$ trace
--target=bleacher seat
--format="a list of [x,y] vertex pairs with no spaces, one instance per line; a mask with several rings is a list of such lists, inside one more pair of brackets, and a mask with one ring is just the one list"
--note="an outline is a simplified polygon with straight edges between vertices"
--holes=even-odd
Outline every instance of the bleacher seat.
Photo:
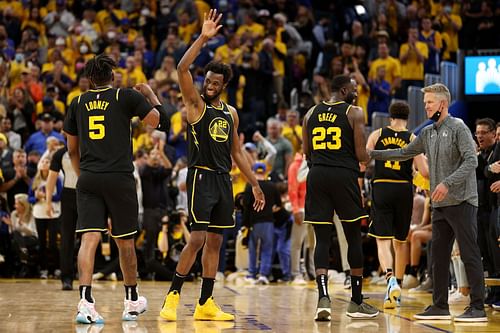
[[427,119],[425,112],[423,100],[423,94],[421,91],[421,87],[411,86],[408,89],[408,103],[410,107],[410,112],[408,122],[408,129],[412,130],[413,129],[418,126]]
[[458,68],[457,64],[449,62],[444,62],[444,61],[440,63],[440,68],[442,83],[446,85],[450,91],[452,101],[457,99],[458,97],[459,85],[459,81]]
[[434,74],[425,74],[424,81],[424,86],[432,85],[433,84],[438,83],[442,83],[442,80],[440,75]]
[[382,112],[373,112],[372,115],[372,130],[375,130],[389,125],[390,123],[390,118],[388,113]]

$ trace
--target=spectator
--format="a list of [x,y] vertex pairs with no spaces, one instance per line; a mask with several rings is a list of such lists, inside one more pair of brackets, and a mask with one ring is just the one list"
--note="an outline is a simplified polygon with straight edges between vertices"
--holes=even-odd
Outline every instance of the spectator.
[[53,130],[54,126],[54,120],[53,116],[49,113],[43,113],[39,115],[39,120],[41,120],[40,126],[40,130],[32,134],[28,139],[25,145],[25,151],[29,154],[33,150],[37,150],[41,156],[45,152],[46,148],[46,139],[50,136],[54,136],[62,142],[66,142],[65,141],[64,137],[59,133]]
[[388,113],[390,103],[392,94],[391,93],[392,90],[389,82],[385,80],[386,74],[386,69],[383,65],[376,68],[377,75],[376,79],[370,80],[370,95],[368,105],[368,121],[371,122],[371,115],[375,112]]
[[424,63],[424,73],[439,74],[440,70],[440,56],[442,44],[441,34],[437,31],[432,28],[432,22],[430,17],[426,16],[421,21],[422,29],[419,34],[419,41],[423,42],[427,44],[429,53],[427,58]]
[[285,180],[288,170],[288,168],[292,161],[292,156],[293,148],[290,142],[282,136],[281,131],[282,129],[280,123],[275,119],[270,118],[267,122],[267,139],[275,148],[277,152],[271,173],[271,178],[278,180]]
[[59,266],[59,258],[57,246],[57,238],[59,227],[60,203],[62,184],[60,179],[57,180],[52,200],[53,211],[52,216],[47,215],[46,189],[46,182],[48,177],[50,162],[50,158],[46,157],[40,160],[39,168],[28,191],[29,201],[33,206],[33,215],[35,219],[37,232],[39,236],[40,244],[40,278],[47,280],[50,268],[51,274],[57,275],[56,270]]
[[[269,277],[271,273],[274,227],[273,206],[281,207],[281,197],[275,184],[265,179],[266,165],[259,162],[254,164],[252,168],[261,187],[266,198],[266,203],[263,210],[258,212],[253,209],[254,196],[250,185],[245,188],[244,197],[243,225],[251,229],[249,244],[249,274],[246,281],[253,284],[269,284]],[[257,271],[257,247],[260,242],[260,267]],[[259,274],[258,280],[257,273]]]
[[54,35],[66,37],[69,33],[68,31],[70,27],[74,24],[75,18],[73,14],[66,9],[66,0],[56,0],[56,6],[55,10],[48,13],[43,19],[48,29],[48,32]]
[[2,132],[7,138],[9,143],[9,147],[13,150],[16,150],[21,148],[21,136],[17,133],[13,131],[12,130],[12,122],[10,117],[8,116],[2,118],[0,125],[0,132]]
[[399,89],[401,82],[401,65],[399,59],[394,58],[389,55],[389,49],[386,43],[380,43],[378,46],[378,52],[379,58],[376,59],[371,63],[370,68],[368,75],[368,81],[376,79],[377,75],[377,69],[381,66],[385,66],[385,77],[386,81],[390,84],[391,88],[391,93]]
[[282,132],[282,136],[290,142],[293,148],[292,152],[293,156],[298,152],[301,151],[302,143],[302,127],[300,124],[300,116],[298,111],[294,110],[288,110],[286,113],[286,122],[283,126]]
[[413,86],[422,87],[424,82],[424,63],[428,58],[429,51],[426,43],[418,41],[418,28],[410,28],[408,32],[408,42],[401,45],[400,50],[401,72],[402,83],[401,86],[401,90],[399,97],[403,99],[407,98],[408,87]]
[[29,272],[28,264],[30,259],[30,255],[33,255],[37,248],[38,240],[37,230],[30,203],[28,201],[28,195],[23,193],[15,195],[15,210],[13,210],[10,217],[4,213],[2,220],[5,223],[9,225],[9,232],[11,233],[13,249],[19,260],[20,266],[17,277],[23,278],[27,276]]

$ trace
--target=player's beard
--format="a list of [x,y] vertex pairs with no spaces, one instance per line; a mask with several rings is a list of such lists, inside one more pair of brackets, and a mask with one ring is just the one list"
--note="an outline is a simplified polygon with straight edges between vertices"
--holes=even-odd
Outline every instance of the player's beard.
[[217,99],[221,94],[222,90],[217,92],[215,95],[209,96],[206,89],[204,89],[204,98],[206,102],[211,102]]
[[355,94],[351,92],[352,93],[348,93],[345,99],[345,102],[349,104],[353,104],[354,100],[355,102],[356,96]]

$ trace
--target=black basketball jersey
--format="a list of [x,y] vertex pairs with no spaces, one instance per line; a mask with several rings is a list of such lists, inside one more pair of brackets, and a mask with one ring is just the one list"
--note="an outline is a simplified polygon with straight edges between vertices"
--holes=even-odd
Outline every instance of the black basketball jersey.
[[[413,178],[412,173],[412,169],[413,159],[405,161],[382,161],[376,160],[375,165],[374,180],[383,181],[389,181],[393,180],[400,181],[406,181],[410,182]],[[388,127],[384,128],[380,129],[380,136],[376,143],[375,148],[377,150],[381,150],[402,148],[409,145],[412,133],[406,130],[404,131],[396,131]]]
[[231,149],[233,138],[233,130],[234,124],[231,112],[226,104],[222,102],[222,107],[216,107],[210,104],[206,103],[201,118],[194,123],[189,124],[188,133],[188,143],[189,147],[188,154],[188,166],[202,168],[224,172],[229,172],[232,166],[231,155]]
[[359,164],[355,154],[354,141],[354,132],[347,116],[351,105],[343,101],[339,102],[323,102],[317,105],[313,110],[307,122],[307,129],[309,136],[309,144],[311,152],[311,161],[313,165],[322,165],[348,168],[359,171]]
[[80,170],[95,172],[112,172],[117,173],[134,171],[133,162],[131,132],[131,119],[136,115],[142,120],[152,108],[143,95],[132,89],[115,89],[110,87],[102,89],[90,90],[72,100],[64,124],[64,131],[79,138],[80,156]]

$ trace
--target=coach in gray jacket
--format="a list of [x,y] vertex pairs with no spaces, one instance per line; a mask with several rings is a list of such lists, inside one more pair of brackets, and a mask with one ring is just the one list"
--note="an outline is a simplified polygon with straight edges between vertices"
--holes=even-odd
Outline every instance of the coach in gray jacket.
[[477,216],[478,198],[475,172],[477,161],[475,145],[470,131],[462,120],[449,115],[450,93],[446,86],[440,83],[423,88],[425,110],[429,119],[434,119],[435,123],[424,128],[419,135],[407,146],[401,149],[383,150],[376,150],[369,152],[372,158],[379,160],[406,160],[424,152],[428,157],[431,191],[433,228],[432,233],[433,303],[421,313],[414,315],[414,319],[431,320],[441,319],[451,320],[448,302],[448,288],[450,256],[453,242],[456,237],[471,289],[471,303],[464,313],[454,318],[455,321],[470,322],[488,321],[484,308],[484,282],[483,269],[477,241]]

